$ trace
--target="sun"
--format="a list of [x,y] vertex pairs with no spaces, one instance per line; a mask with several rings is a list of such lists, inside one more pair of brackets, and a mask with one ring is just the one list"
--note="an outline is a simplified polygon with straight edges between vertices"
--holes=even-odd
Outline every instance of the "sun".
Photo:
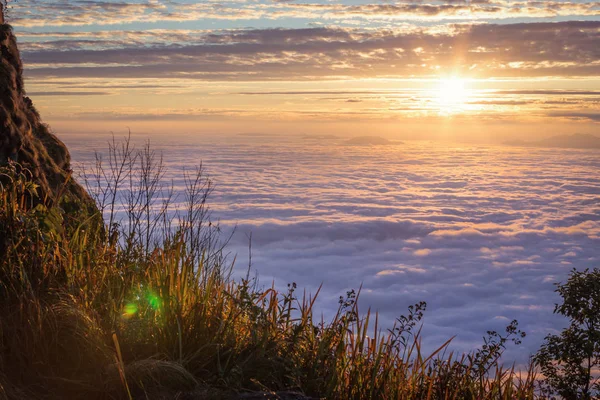
[[441,111],[446,112],[454,112],[465,108],[467,102],[469,97],[469,90],[465,79],[453,77],[448,79],[442,79],[439,84],[437,94],[437,100]]

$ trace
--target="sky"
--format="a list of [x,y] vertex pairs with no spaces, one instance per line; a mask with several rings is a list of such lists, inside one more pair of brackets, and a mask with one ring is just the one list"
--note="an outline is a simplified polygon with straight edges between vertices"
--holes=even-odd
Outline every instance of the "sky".
[[45,119],[58,132],[134,131],[191,134],[256,132],[286,134],[316,133],[346,135],[374,134],[405,139],[451,139],[484,142],[545,137],[556,134],[597,133],[600,119],[600,2],[585,0],[527,1],[503,0],[392,0],[232,0],[228,1],[148,0],[114,1],[19,0],[13,3],[8,20],[15,28],[26,69],[26,89]]

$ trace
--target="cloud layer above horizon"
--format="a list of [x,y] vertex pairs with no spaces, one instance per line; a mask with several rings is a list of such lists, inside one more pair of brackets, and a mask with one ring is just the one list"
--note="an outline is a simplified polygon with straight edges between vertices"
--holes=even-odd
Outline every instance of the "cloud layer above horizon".
[[[120,126],[123,121],[139,123],[145,129],[156,120],[208,127],[235,130],[250,121],[268,130],[267,122],[353,122],[391,124],[400,122],[438,124],[453,118],[456,124],[500,124],[518,121],[538,131],[541,124],[562,124],[563,130],[593,132],[600,118],[600,3],[586,0],[532,2],[507,0],[387,1],[298,1],[242,0],[197,2],[189,1],[138,0],[125,2],[25,0],[13,3],[10,22],[15,26],[24,58],[29,91],[43,113],[56,122],[93,121]],[[466,106],[449,113],[434,104],[437,82],[458,77],[467,81],[471,91]],[[58,108],[56,98],[62,97]]]

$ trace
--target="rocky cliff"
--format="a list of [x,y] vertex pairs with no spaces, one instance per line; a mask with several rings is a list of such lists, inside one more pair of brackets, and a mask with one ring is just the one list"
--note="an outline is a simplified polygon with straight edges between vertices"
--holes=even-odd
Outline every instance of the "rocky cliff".
[[83,188],[71,178],[70,156],[66,147],[50,130],[42,121],[31,100],[26,95],[23,78],[23,68],[16,39],[9,25],[3,24],[0,27],[0,166],[5,165],[12,160],[22,168],[26,168],[33,174],[35,181],[39,186],[38,190],[39,198],[35,199],[35,203],[51,206],[59,203],[67,212],[67,219],[82,212],[86,214],[97,212],[94,202]]

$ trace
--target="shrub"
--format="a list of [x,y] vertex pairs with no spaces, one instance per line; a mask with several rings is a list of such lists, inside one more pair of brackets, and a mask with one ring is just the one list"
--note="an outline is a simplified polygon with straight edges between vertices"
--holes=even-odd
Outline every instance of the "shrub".
[[600,269],[591,270],[580,271],[573,270],[565,284],[557,284],[557,291],[563,299],[562,304],[557,304],[554,312],[569,318],[570,325],[557,335],[548,335],[535,358],[545,378],[544,383],[544,392],[551,395],[558,394],[566,399],[587,399],[596,398],[600,393],[600,386],[598,370],[600,363]]

